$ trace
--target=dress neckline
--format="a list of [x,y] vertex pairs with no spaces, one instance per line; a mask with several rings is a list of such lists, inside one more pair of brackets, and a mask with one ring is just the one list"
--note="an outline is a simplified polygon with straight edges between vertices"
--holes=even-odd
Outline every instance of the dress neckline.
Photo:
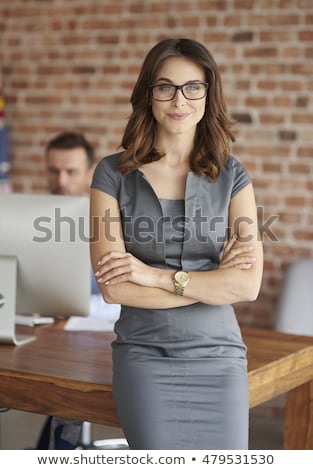
[[184,202],[184,201],[183,197],[182,199],[173,199],[163,198],[159,198],[159,201],[174,202]]

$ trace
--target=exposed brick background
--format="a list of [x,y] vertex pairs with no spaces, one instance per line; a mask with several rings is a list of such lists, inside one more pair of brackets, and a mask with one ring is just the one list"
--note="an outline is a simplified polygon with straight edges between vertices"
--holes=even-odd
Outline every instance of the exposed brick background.
[[238,138],[232,150],[253,176],[261,225],[267,222],[272,232],[264,230],[265,270],[260,296],[255,303],[238,305],[236,309],[243,323],[271,327],[281,280],[285,268],[296,258],[313,256],[313,109],[312,102],[313,80],[313,0],[169,0],[113,0],[0,0],[0,54],[3,86],[6,103],[6,121],[10,130],[10,155],[12,162],[12,183],[15,191],[41,192],[46,190],[43,153],[46,142],[59,131],[66,129],[83,130],[96,147],[99,158],[116,150],[130,110],[129,97],[143,58],[151,46],[161,38],[169,36],[187,36],[203,42],[212,52],[222,71],[225,93],[230,111],[238,120]]

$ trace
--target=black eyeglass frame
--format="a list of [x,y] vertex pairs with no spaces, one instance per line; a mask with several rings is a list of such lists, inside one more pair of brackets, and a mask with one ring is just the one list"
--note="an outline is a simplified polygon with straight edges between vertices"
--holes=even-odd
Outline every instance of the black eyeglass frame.
[[[178,90],[180,90],[182,93],[185,99],[193,101],[202,99],[206,97],[209,86],[209,83],[205,82],[188,82],[181,85],[165,84],[166,83],[155,85],[150,85],[149,88],[152,97],[155,101],[162,102],[172,101],[176,96]],[[191,84],[196,84],[205,85],[205,91],[204,95],[200,98],[189,98],[185,96],[183,88],[187,85],[193,85]],[[153,94],[153,89],[163,85],[166,85],[176,89],[175,90],[173,97],[169,99],[164,100],[156,99]]]

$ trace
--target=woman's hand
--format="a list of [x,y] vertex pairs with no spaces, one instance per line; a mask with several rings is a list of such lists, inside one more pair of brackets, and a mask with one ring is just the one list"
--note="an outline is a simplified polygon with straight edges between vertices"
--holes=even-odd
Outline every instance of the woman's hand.
[[157,287],[158,269],[147,265],[136,258],[136,257],[129,253],[124,252],[114,251],[115,252],[110,252],[105,255],[98,261],[97,266],[98,270],[94,273],[98,283],[102,283],[106,285],[112,285],[128,281],[142,286],[151,287]]
[[251,268],[253,264],[256,260],[256,258],[248,255],[247,253],[251,253],[253,250],[253,246],[247,245],[240,245],[237,241],[236,235],[233,235],[229,240],[224,243],[224,247],[222,252],[220,256],[220,263],[218,269],[234,268],[246,270]]

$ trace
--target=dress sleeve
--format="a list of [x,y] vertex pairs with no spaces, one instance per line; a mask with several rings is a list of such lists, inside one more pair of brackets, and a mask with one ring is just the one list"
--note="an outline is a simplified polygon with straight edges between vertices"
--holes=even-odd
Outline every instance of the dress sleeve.
[[98,163],[95,169],[92,180],[91,187],[102,191],[112,196],[117,199],[119,191],[119,173],[115,170],[116,159],[111,157],[105,157]]
[[250,176],[247,171],[239,161],[233,157],[232,156],[233,178],[233,185],[232,190],[231,197],[235,196],[238,192],[246,186],[252,181]]

